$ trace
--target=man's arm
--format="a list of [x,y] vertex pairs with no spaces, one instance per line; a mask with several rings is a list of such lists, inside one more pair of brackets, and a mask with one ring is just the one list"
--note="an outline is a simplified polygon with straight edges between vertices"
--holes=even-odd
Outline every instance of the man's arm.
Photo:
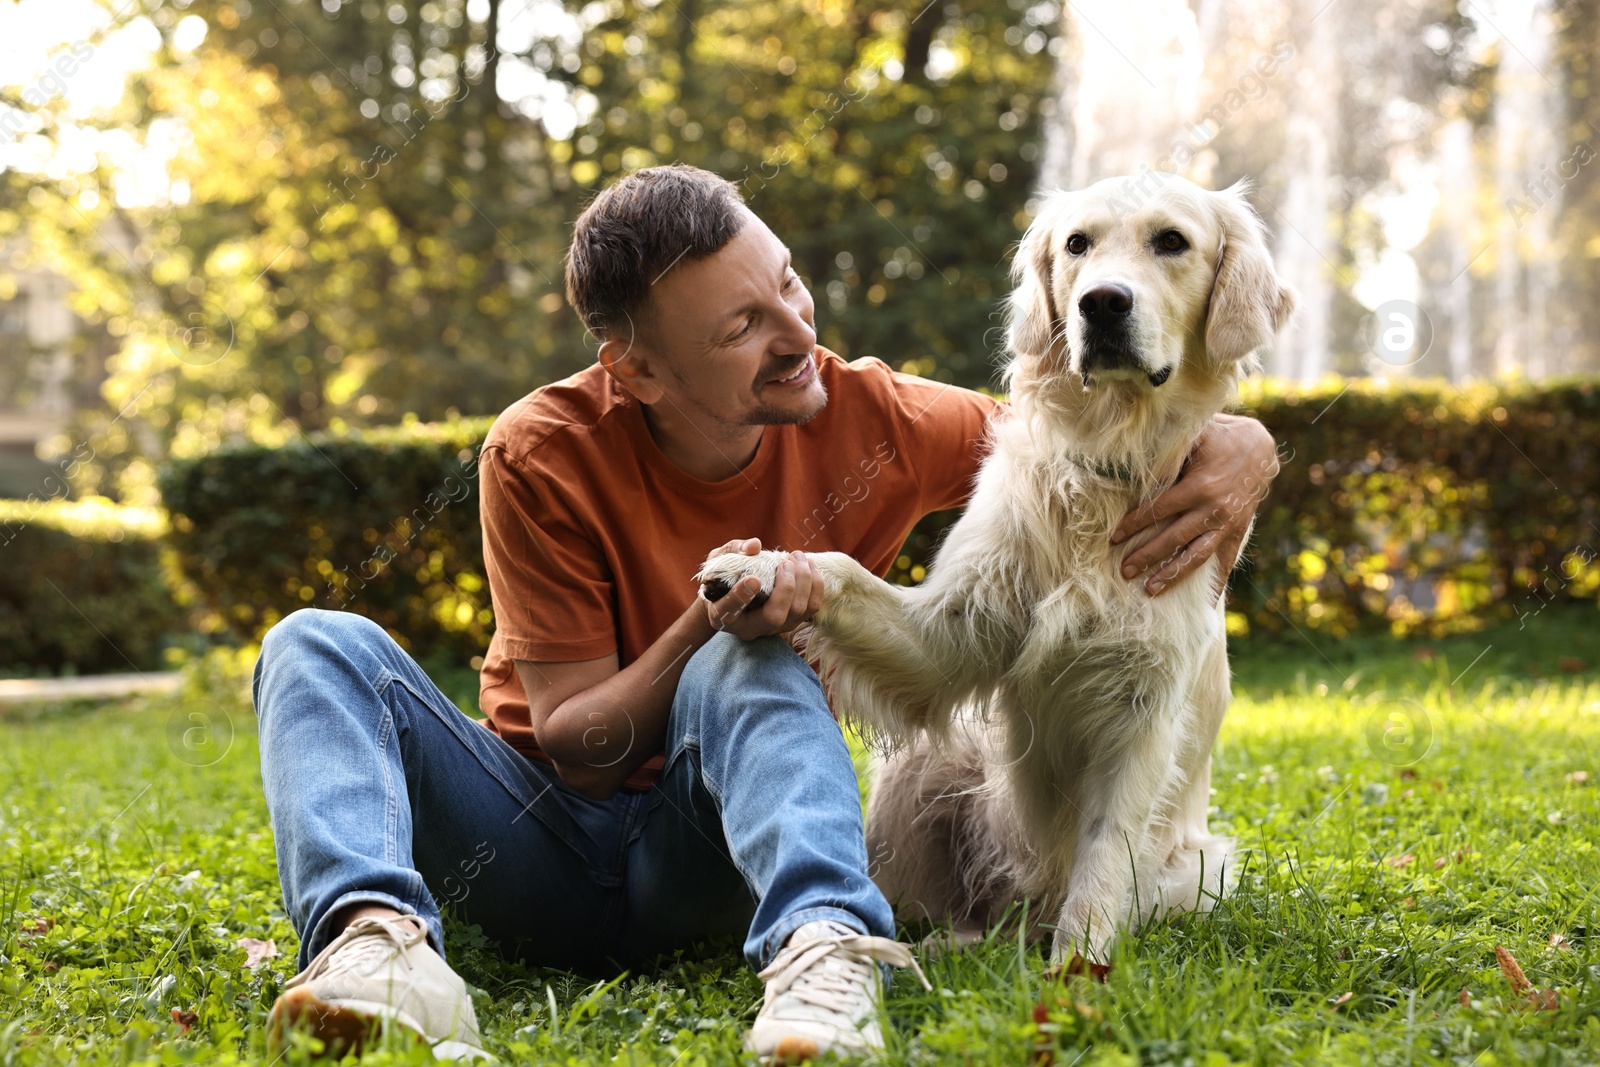
[[[663,749],[671,706],[684,665],[719,630],[727,630],[746,640],[790,630],[820,610],[823,584],[815,564],[796,552],[780,570],[771,595],[761,607],[745,611],[760,589],[760,579],[748,576],[715,604],[698,597],[636,661],[619,670],[617,655],[570,663],[515,661],[519,677],[528,698],[534,737],[565,783],[598,800],[613,795],[639,767]],[[731,542],[715,552],[759,553],[759,539]]]
[[1214,555],[1221,558],[1224,579],[1232,568],[1257,509],[1279,469],[1276,442],[1257,420],[1222,413],[1202,432],[1179,480],[1159,496],[1127,513],[1113,534],[1111,543],[1118,544],[1157,521],[1176,516],[1172,524],[1125,559],[1122,574],[1130,580],[1146,574],[1145,589],[1154,596],[1200,568]]

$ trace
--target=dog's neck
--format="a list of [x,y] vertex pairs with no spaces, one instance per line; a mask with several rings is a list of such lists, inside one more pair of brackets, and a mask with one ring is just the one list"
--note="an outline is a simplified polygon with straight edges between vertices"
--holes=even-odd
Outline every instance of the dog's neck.
[[1099,478],[1130,490],[1138,490],[1146,487],[1150,480],[1132,462],[1119,462],[1068,449],[1062,453],[1062,457],[1068,462]]
[[1011,379],[1013,416],[1031,441],[1031,461],[1060,473],[1073,472],[1072,478],[1048,477],[1055,484],[1096,484],[1121,491],[1139,500],[1148,499],[1178,480],[1184,464],[1215,410],[1223,409],[1233,394],[1233,378],[1201,379],[1193,402],[1177,405],[1162,404],[1130,408],[1125,397],[1105,393],[1089,394],[1058,373],[1042,373],[1036,361],[1019,360]]
[[[1025,410],[1017,413],[1032,444],[1033,462],[1059,472],[1049,480],[1063,485],[1097,483],[1117,490],[1139,500],[1147,499],[1178,480],[1184,464],[1209,419],[1197,422],[1190,419],[1173,419],[1155,439],[1144,443],[1153,446],[1148,452],[1114,451],[1089,447],[1046,417],[1032,421]],[[1073,477],[1060,478],[1069,470]]]

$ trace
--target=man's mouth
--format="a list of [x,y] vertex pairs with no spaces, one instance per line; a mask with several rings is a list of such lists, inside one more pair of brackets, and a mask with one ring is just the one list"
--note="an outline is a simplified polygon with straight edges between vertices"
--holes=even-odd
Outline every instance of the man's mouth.
[[799,365],[790,372],[781,377],[769,380],[768,384],[784,386],[795,386],[808,381],[814,369],[814,360],[809,354]]

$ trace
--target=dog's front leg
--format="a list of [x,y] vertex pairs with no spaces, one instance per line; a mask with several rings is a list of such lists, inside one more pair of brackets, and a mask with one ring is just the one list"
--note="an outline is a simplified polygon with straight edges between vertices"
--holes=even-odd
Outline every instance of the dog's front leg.
[[1060,786],[1068,803],[1075,809],[1077,832],[1065,902],[1059,915],[1051,959],[1062,964],[1078,953],[1095,962],[1106,962],[1116,934],[1128,924],[1134,907],[1145,907],[1145,902],[1135,899],[1156,891],[1156,887],[1136,885],[1135,869],[1143,857],[1157,806],[1169,789],[1177,743],[1176,729],[1169,723],[1155,722],[1087,772],[1078,784]]
[[[918,728],[943,733],[954,710],[981,684],[992,681],[1002,667],[999,653],[986,654],[967,621],[946,607],[954,599],[931,582],[913,589],[890,584],[873,575],[848,555],[836,552],[809,553],[824,578],[823,604],[812,624],[796,634],[805,657],[819,665],[839,710],[875,730],[902,737]],[[709,597],[751,573],[762,579],[764,591],[770,589],[778,565],[788,558],[784,553],[764,552],[751,556],[724,553],[708,560],[698,576]]]

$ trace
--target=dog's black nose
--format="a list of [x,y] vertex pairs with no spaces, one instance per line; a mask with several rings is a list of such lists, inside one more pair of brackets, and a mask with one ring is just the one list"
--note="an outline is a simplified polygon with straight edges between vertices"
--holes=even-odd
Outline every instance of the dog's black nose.
[[1113,283],[1102,283],[1093,286],[1080,296],[1079,309],[1082,315],[1093,321],[1108,322],[1129,314],[1133,305],[1133,292],[1124,285]]

